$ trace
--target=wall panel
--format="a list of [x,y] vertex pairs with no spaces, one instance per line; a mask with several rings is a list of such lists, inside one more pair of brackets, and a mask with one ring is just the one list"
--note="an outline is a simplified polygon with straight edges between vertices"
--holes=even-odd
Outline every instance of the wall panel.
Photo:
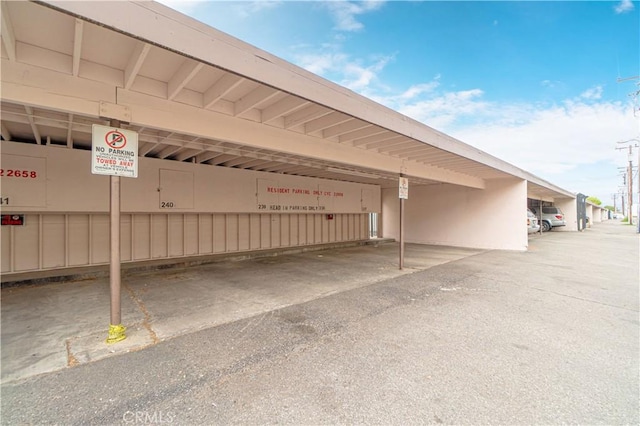
[[13,270],[11,263],[12,255],[11,244],[14,239],[11,238],[11,234],[13,227],[3,227],[0,230],[0,239],[1,243],[0,250],[1,258],[0,262],[1,268],[1,272],[5,273],[9,272]]
[[[333,220],[328,220],[325,214],[214,214],[210,213],[194,214],[165,214],[140,213],[121,215],[121,261],[126,262],[154,259],[175,258],[229,252],[299,246],[365,238],[367,219],[366,214],[335,215]],[[105,214],[78,213],[74,214],[26,214],[26,226],[2,227],[2,274],[70,267],[109,264],[109,216]],[[342,234],[338,232],[341,228],[346,229]]]
[[214,253],[220,253],[230,251],[227,247],[227,239],[226,235],[227,231],[227,215],[219,214],[213,214],[213,235],[214,239],[213,243]]
[[[66,241],[65,240],[66,235],[65,224],[65,215],[61,214],[45,215],[43,218],[42,238],[43,242],[43,268],[47,269],[63,267],[67,266],[65,260],[66,251],[65,248]],[[29,224],[24,226],[30,226]]]
[[306,214],[305,217],[306,226],[307,240],[307,244],[315,244],[319,242],[316,239],[315,230],[315,226],[314,219],[313,215]]
[[169,229],[168,234],[168,243],[169,257],[184,256],[184,216],[182,215],[168,214],[167,217]]
[[225,230],[226,236],[226,251],[233,252],[238,251],[240,246],[239,243],[239,215],[235,214],[225,214],[226,226]]
[[66,249],[68,258],[69,259],[68,266],[76,266],[89,264],[89,244],[90,240],[89,238],[90,232],[89,215],[72,215],[67,217],[67,230],[66,230],[68,241]]
[[168,217],[164,214],[151,214],[151,250],[152,258],[164,258],[168,257],[168,245],[169,241],[168,234]]
[[267,230],[268,232],[268,226],[263,228],[263,217],[269,215],[254,214],[250,214],[250,226],[249,230],[250,234],[249,239],[250,243],[248,248],[252,250],[259,249],[262,247],[263,243],[268,244],[268,240],[264,242],[264,231]]
[[90,245],[91,251],[90,256],[92,264],[97,264],[109,262],[110,248],[109,225],[109,216],[104,214],[97,214],[95,215],[91,215],[91,238]]
[[285,247],[291,245],[291,239],[290,224],[292,215],[280,215],[279,218],[280,241],[280,245]]
[[122,214],[121,217],[120,242],[120,257],[123,262],[132,260],[132,214]]
[[39,267],[39,232],[38,221],[39,219],[37,215],[25,215],[25,223],[29,223],[34,222],[32,226],[21,226],[11,227],[13,230],[13,250],[15,251],[14,262],[16,269],[25,270],[37,270]]
[[[367,209],[380,209],[381,190],[379,186],[288,175],[275,175],[271,173],[183,162],[140,157],[138,177],[121,179],[121,210],[127,213],[245,213],[363,213],[362,194],[366,194]],[[109,208],[109,176],[92,174],[89,165],[91,161],[91,151],[2,141],[2,163],[22,165],[38,176],[33,179],[14,179],[0,176],[0,183],[11,200],[10,206],[3,206],[4,212],[65,213],[107,213]]]
[[133,260],[143,260],[151,258],[151,217],[147,214],[138,214],[133,215],[132,226],[132,232]]
[[306,245],[308,242],[307,230],[306,219],[306,215],[302,214],[297,214],[297,223],[298,227],[297,231],[298,235],[298,244],[301,245]]
[[268,221],[270,224],[270,246],[265,248],[274,248],[281,247],[282,243],[281,242],[281,225],[284,215],[272,214],[268,214]]

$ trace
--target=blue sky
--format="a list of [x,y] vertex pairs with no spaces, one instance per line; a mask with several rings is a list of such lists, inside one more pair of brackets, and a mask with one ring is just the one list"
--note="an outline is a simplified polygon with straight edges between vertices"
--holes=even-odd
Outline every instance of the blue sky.
[[639,79],[618,80],[640,76],[640,3],[630,1],[494,1],[367,1],[363,2],[321,1],[195,1],[163,0],[162,2],[198,20],[315,73],[509,162],[568,190],[596,196],[606,204],[613,205],[612,194],[620,191],[622,180],[619,168],[626,164],[627,156],[615,142],[640,137],[640,97],[630,95],[640,90]]

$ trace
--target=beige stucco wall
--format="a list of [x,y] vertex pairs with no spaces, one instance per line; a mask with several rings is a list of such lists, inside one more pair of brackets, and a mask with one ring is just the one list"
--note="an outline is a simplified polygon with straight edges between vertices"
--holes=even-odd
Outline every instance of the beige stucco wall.
[[[526,181],[517,179],[488,180],[486,189],[480,190],[451,185],[409,186],[409,199],[405,201],[405,241],[409,243],[420,243],[492,249],[526,250],[528,243],[526,224],[526,208],[527,192]],[[383,190],[382,195],[384,237],[399,238],[399,202],[397,188]]]
[[557,231],[563,232],[572,231],[578,231],[577,199],[566,199],[558,199],[554,201],[554,205],[560,208],[564,214],[566,225],[563,227],[558,227],[554,228],[554,232]]
[[[140,158],[138,178],[121,178],[121,211],[126,212],[197,212],[314,213],[364,213],[380,211],[380,190],[378,186],[253,171],[149,158]],[[1,206],[3,212],[107,212],[109,207],[109,176],[91,174],[91,152],[61,147],[7,142],[3,141],[1,145],[3,170],[19,170],[19,176],[1,176],[2,197],[10,201]]]
[[[369,212],[380,211],[380,190],[377,186],[273,174],[164,160],[140,158],[139,178],[122,178],[121,257],[123,262],[166,260],[188,257],[353,241],[368,239]],[[109,260],[109,177],[90,174],[90,152],[59,147],[21,144],[2,141],[1,145],[3,174],[0,178],[2,213],[24,214],[24,226],[1,226],[0,231],[0,270],[4,279],[20,273],[108,264]],[[163,203],[172,202],[171,207],[162,207]]]

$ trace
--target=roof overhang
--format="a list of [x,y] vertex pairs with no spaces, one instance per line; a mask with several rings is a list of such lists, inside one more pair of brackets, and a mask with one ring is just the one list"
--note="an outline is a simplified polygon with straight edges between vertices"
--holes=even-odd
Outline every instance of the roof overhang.
[[110,117],[129,124],[122,126],[139,132],[141,156],[304,176],[378,184],[384,187],[394,187],[401,172],[415,184],[447,183],[482,189],[489,179],[519,178],[527,181],[530,197],[558,198],[573,197],[571,193],[440,132],[153,1],[85,2],[52,1],[46,2],[2,2],[2,139],[89,149],[91,144],[91,124],[107,124]]

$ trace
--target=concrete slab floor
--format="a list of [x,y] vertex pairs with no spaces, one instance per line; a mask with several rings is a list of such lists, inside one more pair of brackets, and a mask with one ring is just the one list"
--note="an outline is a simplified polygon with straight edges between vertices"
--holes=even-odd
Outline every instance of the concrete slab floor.
[[144,348],[177,336],[323,297],[478,254],[484,250],[410,244],[405,245],[405,262],[403,271],[398,269],[399,246],[394,243],[335,249],[212,264],[185,269],[167,269],[127,276],[122,282],[122,323],[128,327],[126,340],[113,344],[106,344],[110,312],[109,279],[103,278],[2,289],[1,379],[4,383]]

